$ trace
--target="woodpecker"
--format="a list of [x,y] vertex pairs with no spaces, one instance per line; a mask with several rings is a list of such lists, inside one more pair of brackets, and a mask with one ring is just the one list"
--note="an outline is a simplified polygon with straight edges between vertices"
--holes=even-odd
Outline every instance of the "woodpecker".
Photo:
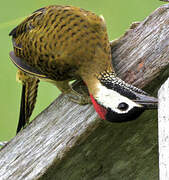
[[[22,92],[19,121],[17,131],[17,133],[28,123],[36,101],[39,80],[43,80],[55,84],[64,94],[72,94],[72,100],[80,104],[93,103],[95,109],[101,118],[113,122],[120,122],[132,120],[136,118],[146,109],[152,109],[157,107],[157,99],[149,95],[140,89],[126,83],[116,76],[111,61],[111,51],[104,19],[102,16],[98,16],[92,12],[77,7],[56,5],[51,5],[37,10],[28,17],[10,32],[9,36],[12,36],[12,40],[14,51],[10,51],[10,57],[12,61],[18,68],[17,74],[17,78],[22,84]],[[72,89],[69,83],[72,80],[79,80],[80,79],[83,81],[87,87],[90,97],[79,93]]]

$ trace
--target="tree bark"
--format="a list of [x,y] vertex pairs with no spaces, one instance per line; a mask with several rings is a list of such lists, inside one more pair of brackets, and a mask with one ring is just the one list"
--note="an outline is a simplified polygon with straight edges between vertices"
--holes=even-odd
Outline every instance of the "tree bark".
[[[0,179],[16,180],[31,179],[86,180],[134,180],[142,180],[146,179],[151,180],[157,180],[159,175],[158,170],[158,154],[157,131],[157,111],[155,110],[145,112],[135,121],[123,123],[110,123],[99,119],[91,104],[82,106],[69,101],[67,97],[62,95],[32,121],[29,126],[23,130],[6,145],[0,151]],[[162,6],[155,11],[142,22],[135,24],[117,41],[112,43],[112,61],[118,76],[127,82],[144,89],[155,96],[159,87],[166,80],[169,75],[169,4]]]

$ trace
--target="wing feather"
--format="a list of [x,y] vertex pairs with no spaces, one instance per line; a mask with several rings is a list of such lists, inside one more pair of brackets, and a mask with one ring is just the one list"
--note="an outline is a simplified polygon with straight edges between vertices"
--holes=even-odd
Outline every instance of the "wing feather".
[[24,33],[34,28],[33,23],[34,22],[35,22],[34,20],[38,18],[38,20],[42,20],[43,18],[43,13],[44,13],[46,8],[42,8],[36,11],[25,19],[25,20],[13,29],[12,30],[9,34],[9,36],[13,36],[11,37],[16,38],[23,33]]
[[18,58],[12,50],[10,53],[10,57],[12,61],[17,67],[19,69],[24,72],[33,76],[35,76],[39,78],[47,78],[46,76],[37,69],[34,67],[30,66],[23,60],[19,57]]

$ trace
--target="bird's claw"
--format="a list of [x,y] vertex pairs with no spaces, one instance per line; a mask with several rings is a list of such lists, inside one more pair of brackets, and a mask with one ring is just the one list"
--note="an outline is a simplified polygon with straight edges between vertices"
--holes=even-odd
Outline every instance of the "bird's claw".
[[89,96],[88,95],[84,95],[80,94],[77,92],[73,90],[71,92],[67,94],[67,95],[71,101],[81,105],[90,104],[91,102],[91,100]]

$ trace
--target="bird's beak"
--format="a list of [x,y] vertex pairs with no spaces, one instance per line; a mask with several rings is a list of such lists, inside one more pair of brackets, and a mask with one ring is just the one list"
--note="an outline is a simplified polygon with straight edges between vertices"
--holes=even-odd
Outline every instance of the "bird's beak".
[[142,106],[146,109],[157,109],[158,105],[158,99],[154,97],[146,95],[135,93],[135,94],[137,98],[137,99],[133,101],[136,102],[136,103],[141,105]]

